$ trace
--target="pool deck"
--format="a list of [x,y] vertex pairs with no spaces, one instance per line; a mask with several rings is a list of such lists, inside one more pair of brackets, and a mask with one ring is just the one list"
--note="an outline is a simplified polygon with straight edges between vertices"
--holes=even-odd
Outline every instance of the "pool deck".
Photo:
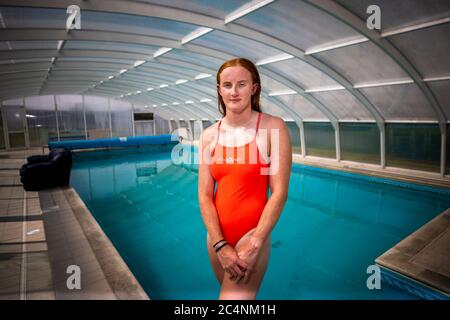
[[448,209],[436,217],[410,235],[376,259],[376,264],[422,284],[426,287],[438,292],[450,299],[450,209]]
[[[36,192],[25,191],[20,182],[19,169],[29,155],[42,153],[42,148],[32,148],[27,150],[4,151],[0,153],[0,300],[10,299],[19,300],[65,299],[76,300],[86,299],[105,300],[126,299],[145,300],[149,298],[82,201],[71,187],[57,188]],[[76,283],[74,279],[74,271],[67,272],[70,265],[78,266],[80,271],[80,289],[68,289],[67,283]]]
[[438,173],[420,171],[416,170],[392,167],[387,167],[383,168],[379,165],[370,164],[347,161],[339,161],[332,159],[322,158],[311,156],[302,157],[300,154],[293,154],[293,162],[329,169],[361,174],[412,183],[416,183],[433,187],[450,189],[450,177],[447,176],[443,177]]

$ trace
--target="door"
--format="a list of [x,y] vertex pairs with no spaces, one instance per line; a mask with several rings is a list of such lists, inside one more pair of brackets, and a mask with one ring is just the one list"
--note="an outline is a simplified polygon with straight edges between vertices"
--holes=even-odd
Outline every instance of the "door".
[[28,136],[26,128],[26,119],[25,110],[23,106],[16,106],[12,105],[10,106],[2,106],[2,115],[4,127],[4,136],[7,148],[11,148],[28,147],[29,145]]

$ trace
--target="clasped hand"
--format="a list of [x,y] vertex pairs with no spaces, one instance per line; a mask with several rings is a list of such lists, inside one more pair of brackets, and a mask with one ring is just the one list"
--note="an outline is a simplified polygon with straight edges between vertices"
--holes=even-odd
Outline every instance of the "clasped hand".
[[219,259],[224,269],[230,276],[230,280],[236,281],[236,283],[240,283],[243,280],[244,283],[248,283],[250,276],[254,269],[259,252],[260,247],[253,243],[248,241],[238,248],[234,248],[228,245],[218,252]]

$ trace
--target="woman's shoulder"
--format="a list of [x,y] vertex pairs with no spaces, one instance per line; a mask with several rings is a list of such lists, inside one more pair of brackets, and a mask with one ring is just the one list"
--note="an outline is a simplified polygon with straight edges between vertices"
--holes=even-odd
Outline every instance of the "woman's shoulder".
[[275,116],[262,112],[261,113],[261,127],[268,129],[280,129],[285,127],[285,123],[283,119],[277,116]]
[[216,134],[218,129],[219,120],[218,120],[210,126],[204,129],[202,132],[201,136],[204,141],[212,140],[211,139],[213,136],[214,138]]

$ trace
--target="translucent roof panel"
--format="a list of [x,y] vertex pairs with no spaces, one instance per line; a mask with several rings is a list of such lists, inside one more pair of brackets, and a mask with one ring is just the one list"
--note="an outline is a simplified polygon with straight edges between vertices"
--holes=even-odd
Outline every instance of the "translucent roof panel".
[[359,89],[377,108],[382,116],[387,120],[438,120],[436,115],[423,94],[416,85],[411,84],[409,85],[400,85],[366,88]]
[[417,0],[397,0],[393,1],[379,0],[335,0],[364,20],[368,17],[366,10],[369,5],[378,5],[382,13],[381,25],[384,32],[390,29],[404,27],[432,21],[450,16],[450,1],[446,0],[435,0],[431,1]]
[[[134,70],[134,69],[126,72],[127,75],[132,76],[134,75],[143,77],[147,78],[154,79],[155,83],[162,84],[167,84],[169,85],[174,84],[178,77],[171,74],[167,72],[161,72],[152,74],[143,70],[138,70],[140,69]],[[122,78],[119,75],[118,79]]]
[[4,92],[0,90],[0,95],[2,100],[5,99],[10,99],[15,98],[18,96],[26,96],[39,95],[40,93],[40,87],[32,87],[28,88],[24,88],[16,90],[13,91],[9,90],[6,92]]
[[34,96],[25,98],[25,102],[26,108],[30,108],[30,107],[34,108],[38,108],[40,110],[54,110],[54,99],[53,95],[48,95],[46,96]]
[[160,48],[160,46],[152,46],[135,44],[127,43],[113,42],[109,42],[81,41],[69,40],[71,41],[66,41],[63,50],[63,52],[70,49],[83,50],[94,50],[115,51],[136,53],[145,54],[151,56],[154,52]]
[[218,50],[223,53],[238,57],[245,57],[255,62],[260,59],[280,54],[282,51],[247,38],[242,37],[216,30],[192,41],[191,43]]
[[265,98],[266,97],[261,97],[261,110],[272,115],[280,117],[286,120],[293,120],[291,115],[281,108],[275,103],[270,100]]
[[44,29],[64,29],[66,24],[67,15],[66,10],[60,9],[29,8],[23,7],[0,7],[0,11],[2,15],[6,28],[13,29],[25,28]]
[[144,35],[180,40],[187,34],[198,28],[198,26],[169,20],[156,18],[132,15],[111,13],[104,12],[84,11],[82,19],[83,28],[87,30],[96,30]]
[[23,99],[21,98],[19,99],[14,99],[3,101],[3,106],[22,106],[23,104]]
[[64,61],[58,59],[54,64],[54,69],[88,69],[95,70],[99,69],[115,71],[119,71],[122,69],[126,69],[133,65],[131,64],[122,64],[116,63],[100,62],[96,62],[84,61],[86,62],[78,61]]
[[317,107],[301,95],[285,95],[274,97],[282,102],[287,105],[305,121],[325,120],[329,120]]
[[[189,11],[201,13],[210,16],[219,18],[224,19],[227,14],[237,9],[243,5],[248,3],[248,0],[232,0],[222,1],[200,0],[189,0]],[[140,0],[143,2],[162,5],[163,6],[172,7],[184,10],[186,10],[186,0]]]
[[137,81],[131,78],[122,78],[120,79],[113,79],[106,82],[105,82],[99,86],[100,88],[107,87],[113,87],[122,90],[126,90],[128,94],[128,92],[136,91],[138,90],[143,92],[147,91],[147,87],[158,88],[160,82],[154,81],[148,81],[144,82],[140,81]]
[[164,54],[164,58],[174,59],[190,63],[194,65],[203,66],[209,68],[213,70],[218,70],[221,65],[223,64],[224,60],[208,56],[201,55],[196,53],[185,50],[180,50],[174,49]]
[[313,93],[311,94],[320,101],[324,105],[340,120],[374,120],[374,118],[357,99],[346,90],[336,90],[332,91]]
[[97,82],[102,81],[106,81],[105,77],[101,75],[89,75],[91,76],[83,75],[72,75],[65,73],[61,74],[61,73],[55,75],[53,72],[49,74],[48,79],[52,81],[76,80],[91,81],[95,81]]
[[42,62],[51,62],[51,59],[49,58],[31,58],[29,59],[23,59],[5,60],[0,60],[0,64],[17,64],[23,63]]
[[192,90],[190,87],[181,86],[178,86],[171,88],[171,91],[165,91],[169,93],[167,94],[171,94],[173,93],[177,95],[184,102],[188,100],[192,100],[198,102],[203,99],[210,99],[214,101],[217,101],[217,99],[216,95],[215,95],[203,93],[199,90],[197,91]]
[[265,75],[261,72],[263,70],[259,70],[260,72],[261,83],[261,87],[264,92],[269,93],[277,91],[283,91],[290,90],[288,87],[273,79]]
[[51,66],[51,62],[37,62],[33,63],[29,63],[11,64],[0,65],[0,73],[19,72],[34,71],[47,69]]
[[39,79],[47,76],[47,71],[37,71],[33,72],[28,72],[22,73],[24,72],[17,73],[3,74],[0,79],[0,82],[13,81],[18,81],[25,80],[29,78],[32,78]]
[[52,49],[56,50],[58,46],[58,41],[9,41],[9,45],[10,44],[12,49],[15,50],[21,50],[40,49]]
[[328,65],[349,80],[353,84],[380,82],[381,81],[392,81],[396,80],[409,79],[409,77],[390,57],[374,44],[370,42],[366,42],[358,44],[322,52],[313,55]]
[[108,78],[108,76],[114,75],[116,75],[109,71],[95,70],[96,71],[83,70],[70,70],[70,73],[68,73],[64,70],[53,70],[52,68],[51,76],[67,77],[71,77],[71,76],[75,77],[79,77],[80,76],[89,78],[90,77],[99,77]]
[[418,70],[423,77],[450,76],[450,23],[406,33],[391,36],[389,39],[407,58]]
[[163,73],[170,73],[175,75],[173,76],[177,76],[189,78],[185,80],[187,80],[190,78],[195,78],[199,73],[198,71],[177,67],[178,66],[164,64],[157,62],[150,61],[136,68],[138,70],[149,71],[154,72],[152,71]]
[[104,83],[100,85],[96,86],[96,88],[100,89],[111,90],[120,92],[124,92],[126,94],[130,93],[134,94],[137,91],[142,89],[141,87],[129,82],[121,81],[112,81],[110,82]]
[[285,78],[290,80],[298,84],[305,89],[316,88],[328,86],[334,86],[339,84],[324,73],[299,59],[295,58],[287,60],[269,64],[264,66],[266,68],[277,73]]
[[212,85],[209,83],[197,81],[193,81],[195,82],[191,82],[184,84],[179,88],[183,88],[185,90],[193,91],[191,92],[196,95],[201,96],[201,98],[207,98],[214,97],[214,99],[217,99],[217,93],[215,83],[212,83]]
[[157,90],[151,91],[147,93],[148,96],[152,96],[159,97],[164,100],[171,104],[174,102],[182,103],[184,104],[186,100],[192,99],[192,96],[184,94],[178,90],[174,89],[170,89],[172,90]]
[[428,82],[427,84],[430,88],[441,106],[446,114],[447,120],[450,120],[450,80],[445,80],[447,81],[438,81]]
[[9,50],[10,45],[9,42],[4,41],[0,41],[0,50],[3,51]]
[[361,37],[357,32],[335,18],[309,5],[302,1],[282,0],[278,0],[235,21],[236,23],[250,28],[255,29],[291,44],[296,47],[305,50],[309,48],[326,44],[334,43],[339,40],[342,41]]
[[134,60],[118,59],[109,58],[101,57],[59,57],[57,61],[60,62],[101,62],[123,64],[132,66],[133,65],[135,61]]

